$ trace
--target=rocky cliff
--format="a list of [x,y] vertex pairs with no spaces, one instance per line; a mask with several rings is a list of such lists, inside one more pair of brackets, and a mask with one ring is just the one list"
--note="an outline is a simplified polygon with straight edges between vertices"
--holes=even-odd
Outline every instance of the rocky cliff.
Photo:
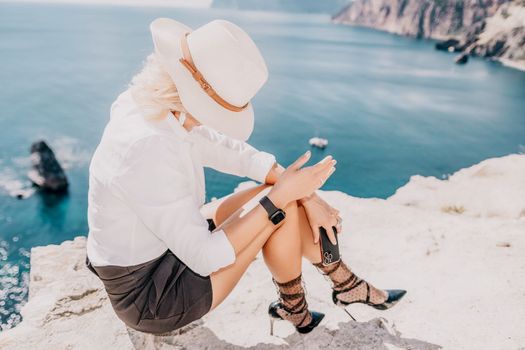
[[[102,284],[85,266],[85,237],[31,250],[31,263],[29,300],[22,309],[23,321],[16,327],[0,333],[0,350],[78,349],[299,349],[446,349],[521,349],[525,342],[525,334],[519,326],[525,323],[525,280],[522,276],[525,269],[525,186],[525,155],[511,155],[501,158],[490,159],[456,173],[445,180],[430,177],[414,176],[388,200],[355,198],[338,191],[320,191],[320,195],[340,211],[344,220],[343,231],[339,237],[342,256],[358,274],[383,288],[406,288],[408,293],[401,303],[391,310],[379,311],[363,305],[352,305],[347,308],[359,322],[354,322],[331,302],[330,286],[311,264],[304,262],[303,271],[310,308],[327,313],[319,328],[304,336],[295,333],[292,326],[285,322],[275,323],[276,336],[269,336],[268,303],[276,298],[275,288],[261,256],[257,257],[232,293],[223,304],[199,321],[191,324],[172,335],[154,337],[128,330],[114,314]],[[254,183],[243,183],[246,188]],[[207,209],[218,201],[207,204]]]
[[525,2],[520,3],[514,2],[502,5],[495,14],[484,21],[483,29],[473,34],[466,36],[465,43],[467,52],[473,54],[483,57],[492,58],[496,58],[505,64],[516,68],[525,69]]
[[459,40],[460,44],[456,49],[471,54],[491,58],[499,59],[506,63],[512,62],[516,65],[525,67],[525,3],[521,0],[355,0],[332,18],[335,23],[349,24],[373,28],[397,34],[422,38],[444,39],[455,38]]
[[334,22],[352,24],[379,29],[398,34],[417,37],[442,39],[463,34],[466,28],[478,25],[484,19],[495,14],[499,6],[510,0],[385,0],[356,0],[333,17]]

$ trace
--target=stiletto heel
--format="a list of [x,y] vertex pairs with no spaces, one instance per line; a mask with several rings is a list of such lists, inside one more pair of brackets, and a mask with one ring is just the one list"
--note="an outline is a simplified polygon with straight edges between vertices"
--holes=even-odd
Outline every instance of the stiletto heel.
[[272,280],[276,287],[280,299],[269,304],[268,312],[271,322],[271,333],[273,336],[273,324],[274,320],[286,320],[293,324],[297,331],[302,334],[311,332],[321,321],[325,315],[308,309],[308,304],[305,297],[306,293],[302,279],[302,273],[299,276],[286,282],[277,282],[272,276]]
[[270,316],[270,336],[273,336],[274,334],[274,323],[276,319],[274,317]]
[[337,302],[336,305],[342,309],[353,321],[357,322],[356,320],[350,312],[346,309],[346,305],[342,304],[344,303]]

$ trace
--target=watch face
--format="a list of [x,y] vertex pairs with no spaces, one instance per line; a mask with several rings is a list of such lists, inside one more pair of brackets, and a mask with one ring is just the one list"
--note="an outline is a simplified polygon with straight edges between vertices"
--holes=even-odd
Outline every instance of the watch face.
[[285,213],[283,210],[279,209],[270,217],[270,219],[273,224],[277,224],[285,218]]

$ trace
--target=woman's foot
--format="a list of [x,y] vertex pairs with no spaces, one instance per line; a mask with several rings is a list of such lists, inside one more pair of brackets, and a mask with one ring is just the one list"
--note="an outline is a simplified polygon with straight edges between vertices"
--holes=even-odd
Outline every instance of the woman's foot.
[[298,332],[303,333],[307,333],[313,330],[320,322],[324,318],[324,314],[313,311],[309,311],[302,282],[302,275],[299,276],[287,282],[281,283],[272,278],[273,283],[276,285],[281,300],[270,303],[268,312],[270,317],[271,325],[270,334],[273,335],[273,322],[277,319],[287,320],[293,324]]
[[331,265],[325,266],[321,263],[314,264],[323,274],[329,277],[332,282],[332,287],[333,291],[332,296],[334,304],[345,306],[354,303],[364,303],[373,307],[383,310],[391,307],[405,295],[407,291],[401,290],[382,290],[375,287],[366,281],[360,278],[352,272],[348,266],[341,260]]
[[270,317],[271,324],[270,331],[270,335],[273,335],[273,325],[274,321],[278,319],[290,321],[295,327],[298,332],[303,334],[311,332],[321,321],[325,315],[322,313],[307,310],[309,322],[300,322],[301,325],[295,325],[298,323],[295,321],[303,318],[302,312],[295,314],[285,309],[283,305],[280,301],[273,301],[269,306],[268,312]]

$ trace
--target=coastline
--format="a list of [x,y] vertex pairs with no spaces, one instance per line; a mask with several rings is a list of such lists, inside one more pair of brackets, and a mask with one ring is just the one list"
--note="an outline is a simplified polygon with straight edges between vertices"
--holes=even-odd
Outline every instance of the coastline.
[[[268,271],[259,255],[235,289],[222,305],[198,322],[188,326],[170,338],[150,337],[131,332],[131,338],[123,324],[114,316],[100,281],[85,268],[85,237],[78,237],[73,241],[32,249],[29,300],[22,309],[23,323],[0,334],[0,349],[82,348],[99,349],[109,348],[130,349],[138,342],[162,343],[162,348],[173,349],[187,346],[237,349],[242,346],[263,349],[284,348],[301,349],[306,342],[314,348],[329,344],[332,349],[375,349],[380,348],[445,349],[518,348],[525,343],[525,336],[515,325],[525,323],[525,316],[521,311],[525,305],[525,281],[521,277],[525,268],[525,257],[521,253],[525,247],[525,187],[521,184],[525,174],[525,154],[514,154],[488,160],[458,171],[445,180],[416,175],[387,200],[355,198],[338,191],[320,191],[321,196],[340,210],[346,226],[340,237],[342,255],[359,275],[384,288],[407,288],[408,294],[396,308],[382,312],[362,305],[348,307],[358,322],[351,322],[346,314],[331,303],[329,283],[305,260],[303,268],[309,303],[313,309],[327,313],[321,327],[305,337],[297,335],[288,323],[276,323],[277,337],[268,336],[267,304],[276,297]],[[212,210],[222,199],[206,204],[204,210]],[[253,186],[255,182],[244,182],[238,188]]]
[[525,71],[525,60],[516,61],[503,58],[498,58],[500,59],[496,59],[500,62],[505,66],[511,68],[523,71]]
[[525,66],[525,49],[522,44],[525,39],[525,3],[512,0],[497,2],[488,0],[477,3],[460,3],[446,2],[409,0],[405,1],[395,0],[356,0],[332,17],[332,23],[364,27],[408,37],[422,39],[431,39],[439,41],[457,41],[453,43],[448,43],[450,51],[466,55],[475,56],[500,62],[507,67],[524,70]]
[[[454,38],[459,39],[459,37],[454,37],[442,35],[437,35],[427,38],[417,38],[413,36],[402,34],[395,30],[389,29],[374,28],[369,26],[352,23],[343,22],[336,20],[332,20],[331,22],[337,25],[342,25],[359,28],[365,28],[370,30],[382,32],[394,35],[400,37],[409,38],[415,40],[427,40],[435,43],[449,39]],[[489,58],[491,57],[485,58],[481,57],[481,58],[489,61],[493,61],[498,62],[505,67],[522,71],[525,71],[525,60],[513,60],[506,58],[497,57]]]
[[[394,30],[382,29],[367,26],[353,23],[346,23],[332,20],[332,23],[339,25],[343,25],[348,26],[359,28],[365,28],[370,30],[382,32],[394,35],[400,37],[409,38],[415,40],[427,40],[435,43],[446,40],[451,38],[451,36],[438,35],[428,38],[418,38],[400,33]],[[525,71],[525,60],[512,60],[507,58],[495,57],[478,57],[490,61],[498,62],[502,65],[506,67],[511,69],[515,69],[521,71]]]

